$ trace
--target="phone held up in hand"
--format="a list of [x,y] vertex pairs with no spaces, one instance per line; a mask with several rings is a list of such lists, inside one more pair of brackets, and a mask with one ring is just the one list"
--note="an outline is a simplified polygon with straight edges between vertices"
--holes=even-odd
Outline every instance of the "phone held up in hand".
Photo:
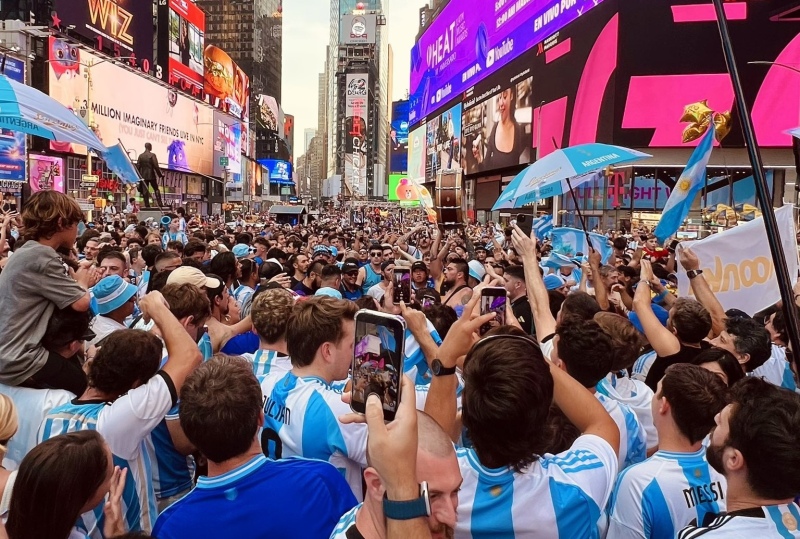
[[516,217],[516,224],[524,234],[528,237],[530,237],[532,232],[533,220],[531,215],[523,214],[518,214]]
[[488,287],[481,290],[480,307],[480,316],[493,312],[497,314],[494,319],[481,325],[480,330],[480,335],[484,335],[493,327],[505,325],[507,298],[506,290],[502,287]]
[[392,421],[396,414],[401,392],[403,370],[404,342],[406,325],[402,318],[370,310],[359,310],[355,316],[355,334],[354,355],[352,365],[351,407],[354,412],[364,414],[366,410],[366,401],[369,394],[374,393],[381,399],[385,421]]
[[396,304],[402,301],[408,304],[411,300],[411,283],[410,278],[411,272],[409,268],[395,268],[393,275],[393,286],[394,292],[393,301]]

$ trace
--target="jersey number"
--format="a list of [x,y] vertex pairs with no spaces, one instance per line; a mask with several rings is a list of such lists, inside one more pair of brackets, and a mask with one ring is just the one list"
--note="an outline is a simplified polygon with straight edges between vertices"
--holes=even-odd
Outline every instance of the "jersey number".
[[262,432],[261,439],[262,450],[266,457],[277,460],[282,458],[282,442],[278,434],[274,429],[268,428],[264,428]]

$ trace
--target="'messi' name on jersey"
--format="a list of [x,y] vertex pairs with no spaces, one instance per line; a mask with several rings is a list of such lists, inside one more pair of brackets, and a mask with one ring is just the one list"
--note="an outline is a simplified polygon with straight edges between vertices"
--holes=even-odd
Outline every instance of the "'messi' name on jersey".
[[688,508],[692,508],[701,503],[715,502],[720,500],[724,500],[724,489],[720,481],[694,486],[689,488],[683,489],[684,498]]

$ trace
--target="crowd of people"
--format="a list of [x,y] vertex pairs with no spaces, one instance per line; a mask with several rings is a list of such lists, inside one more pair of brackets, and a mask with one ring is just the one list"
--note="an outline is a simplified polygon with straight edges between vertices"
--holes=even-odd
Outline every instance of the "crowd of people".
[[[284,537],[335,539],[424,538],[800,538],[800,394],[783,310],[799,307],[780,303],[758,313],[724,309],[703,274],[699,257],[676,241],[662,245],[644,229],[633,235],[610,234],[607,258],[593,249],[566,262],[551,254],[549,242],[491,222],[442,231],[414,213],[334,212],[308,224],[286,225],[261,215],[228,223],[175,212],[167,223],[108,221],[89,223],[73,198],[50,190],[33,194],[19,214],[0,215],[0,311],[0,536],[14,539]],[[361,308],[401,317],[406,327],[395,420],[384,423],[382,396],[352,381],[356,314]],[[480,311],[480,296],[487,287],[507,289],[505,324],[492,323],[497,313]],[[395,268],[411,272],[411,298],[396,300]],[[679,265],[690,279],[691,295],[679,298],[674,285]],[[351,412],[351,396],[367,399],[365,415]]]

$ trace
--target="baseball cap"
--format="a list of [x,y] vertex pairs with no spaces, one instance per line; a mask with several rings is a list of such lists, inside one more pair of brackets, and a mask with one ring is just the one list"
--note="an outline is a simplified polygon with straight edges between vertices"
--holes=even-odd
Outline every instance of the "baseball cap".
[[468,261],[469,271],[469,276],[479,281],[481,281],[485,275],[486,271],[483,265],[479,261],[475,260]]
[[312,253],[312,258],[321,254],[326,255],[331,255],[331,250],[327,247],[323,245],[319,245],[314,248],[314,249]]
[[223,284],[219,279],[206,276],[200,269],[189,266],[181,266],[170,273],[166,284],[182,284],[187,283],[192,284],[202,289],[206,288],[213,289],[217,289]]
[[381,270],[383,271],[387,269],[390,265],[395,265],[395,261],[389,260],[387,261],[382,262],[381,266]]
[[428,269],[426,264],[425,263],[421,261],[417,261],[412,264],[411,269],[412,272],[418,270],[422,270],[426,272],[427,274]]
[[343,299],[341,292],[331,287],[322,287],[316,291],[315,296],[325,296],[332,297],[336,299]]
[[244,258],[250,255],[250,247],[245,244],[237,244],[233,247],[232,251],[236,258]]
[[105,315],[121,307],[133,297],[137,294],[137,287],[125,281],[117,275],[104,277],[91,289],[93,298],[93,310],[100,315]]
[[562,287],[565,283],[560,277],[554,274],[549,274],[544,277],[544,283],[547,290],[555,290]]
[[484,251],[488,250],[486,248],[483,244],[479,244],[475,246],[475,251]]
[[346,274],[353,271],[358,271],[360,267],[356,264],[352,263],[344,263],[342,267],[342,274]]
[[338,249],[335,247],[331,246],[329,250],[330,250],[331,256],[336,257],[338,256]]

